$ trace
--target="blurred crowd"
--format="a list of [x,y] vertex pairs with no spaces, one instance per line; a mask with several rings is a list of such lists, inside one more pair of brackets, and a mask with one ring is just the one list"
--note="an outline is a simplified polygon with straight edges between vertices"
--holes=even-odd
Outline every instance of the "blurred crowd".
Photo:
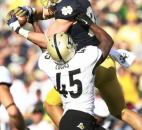
[[[15,101],[24,116],[26,123],[30,126],[31,130],[56,130],[54,125],[43,108],[43,102],[47,94],[51,87],[51,83],[48,79],[47,75],[38,69],[37,61],[39,56],[41,52],[40,48],[35,45],[27,40],[11,32],[5,22],[6,15],[9,10],[16,7],[20,5],[30,5],[34,6],[36,5],[40,5],[40,0],[0,0],[0,65],[4,65],[8,67],[12,74],[13,74],[14,80],[11,90]],[[127,69],[122,67],[117,64],[117,72],[119,80],[123,90],[126,102],[129,108],[137,111],[142,114],[142,28],[142,0],[92,0],[92,7],[94,11],[97,20],[97,24],[103,28],[110,34],[113,39],[115,43],[113,48],[119,48],[128,50],[132,52],[136,55],[136,59],[131,67]],[[110,116],[105,119],[108,124],[107,127],[110,127],[110,130],[133,130],[124,123],[115,119],[114,117]],[[2,128],[8,130],[8,117],[3,107],[0,107],[0,122],[4,125],[1,125]],[[46,20],[40,24],[44,30],[48,29],[46,25],[53,21]],[[29,23],[26,28],[32,29]]]

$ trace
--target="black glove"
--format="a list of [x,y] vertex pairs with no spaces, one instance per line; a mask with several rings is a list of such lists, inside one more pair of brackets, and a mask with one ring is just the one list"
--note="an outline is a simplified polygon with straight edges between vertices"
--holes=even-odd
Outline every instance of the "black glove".
[[80,24],[89,26],[94,23],[93,22],[85,13],[80,13],[82,14],[77,15],[76,20],[76,22],[77,20]]

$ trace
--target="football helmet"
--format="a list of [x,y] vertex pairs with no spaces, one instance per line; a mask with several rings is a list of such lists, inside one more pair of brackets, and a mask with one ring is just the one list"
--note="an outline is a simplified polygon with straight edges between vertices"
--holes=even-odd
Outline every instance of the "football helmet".
[[60,64],[68,62],[75,54],[76,50],[76,45],[73,41],[71,37],[67,34],[62,32],[63,33],[58,33],[51,37],[48,37],[48,39],[47,50],[52,59],[57,63]]

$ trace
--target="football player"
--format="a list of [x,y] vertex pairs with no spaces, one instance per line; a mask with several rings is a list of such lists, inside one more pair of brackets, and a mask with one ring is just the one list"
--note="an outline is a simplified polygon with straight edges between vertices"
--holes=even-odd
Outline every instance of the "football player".
[[16,129],[17,130],[23,130],[28,129],[25,126],[24,120],[22,115],[21,113],[17,107],[14,102],[11,94],[9,89],[12,84],[12,77],[10,73],[6,67],[2,66],[0,66],[0,104],[3,104],[6,109],[8,113],[11,127]]
[[[50,36],[58,32],[67,31],[71,35],[73,39],[78,45],[78,49],[88,45],[95,45],[98,43],[96,38],[92,32],[90,30],[89,26],[82,25],[78,22],[75,21],[76,16],[80,13],[86,13],[94,22],[94,17],[90,4],[87,0],[81,1],[83,0],[59,0],[57,3],[50,1],[54,8],[50,8],[52,7],[46,9],[40,8],[18,7],[23,14],[24,10],[27,14],[28,11],[29,20],[30,22],[39,19],[47,18],[55,16],[56,19],[54,23],[48,28],[48,32],[46,35]],[[141,117],[137,114],[127,109],[126,108],[124,99],[123,94],[117,79],[116,75],[115,64],[111,57],[108,57],[97,69],[96,83],[95,83],[98,88],[99,89],[102,96],[106,102],[109,108],[111,114],[120,119],[121,119],[129,124],[134,128],[138,130],[142,127],[140,124],[142,124],[141,121]],[[15,16],[12,19],[8,20],[8,24],[12,29],[26,38],[30,40],[41,47],[46,48],[47,41],[45,35],[41,33],[31,32],[28,31],[20,27],[20,26]],[[135,119],[135,123],[134,121],[133,119]],[[84,20],[86,23],[85,19]],[[118,93],[113,93],[116,92]]]
[[76,130],[80,129],[93,130],[97,129],[98,130],[105,130],[96,124],[93,116],[94,112],[93,113],[94,107],[94,82],[95,70],[98,65],[106,58],[113,44],[113,41],[109,35],[96,25],[92,24],[91,28],[93,28],[95,34],[100,43],[98,46],[93,46],[89,45],[77,51],[77,47],[70,36],[64,33],[58,33],[53,36],[49,37],[48,38],[48,45],[47,49],[48,51],[43,53],[40,57],[38,62],[39,66],[39,68],[46,72],[49,77],[53,82],[56,89],[61,95],[61,96],[63,103],[64,113],[60,121],[59,126],[59,130]]

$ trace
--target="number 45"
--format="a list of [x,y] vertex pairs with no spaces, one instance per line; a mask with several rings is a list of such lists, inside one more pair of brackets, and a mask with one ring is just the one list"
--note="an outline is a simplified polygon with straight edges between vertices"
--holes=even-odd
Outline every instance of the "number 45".
[[67,95],[70,94],[71,97],[74,98],[78,98],[82,93],[82,84],[80,80],[78,79],[74,79],[74,75],[76,75],[80,73],[81,73],[80,69],[75,69],[77,70],[69,71],[68,73],[69,75],[70,87],[74,87],[72,86],[77,85],[77,92],[75,93],[74,91],[70,91],[68,92],[66,89],[66,85],[64,84],[61,85],[61,73],[57,73],[56,76],[56,78],[57,88],[56,88],[58,92],[64,96],[66,99],[67,97]]

